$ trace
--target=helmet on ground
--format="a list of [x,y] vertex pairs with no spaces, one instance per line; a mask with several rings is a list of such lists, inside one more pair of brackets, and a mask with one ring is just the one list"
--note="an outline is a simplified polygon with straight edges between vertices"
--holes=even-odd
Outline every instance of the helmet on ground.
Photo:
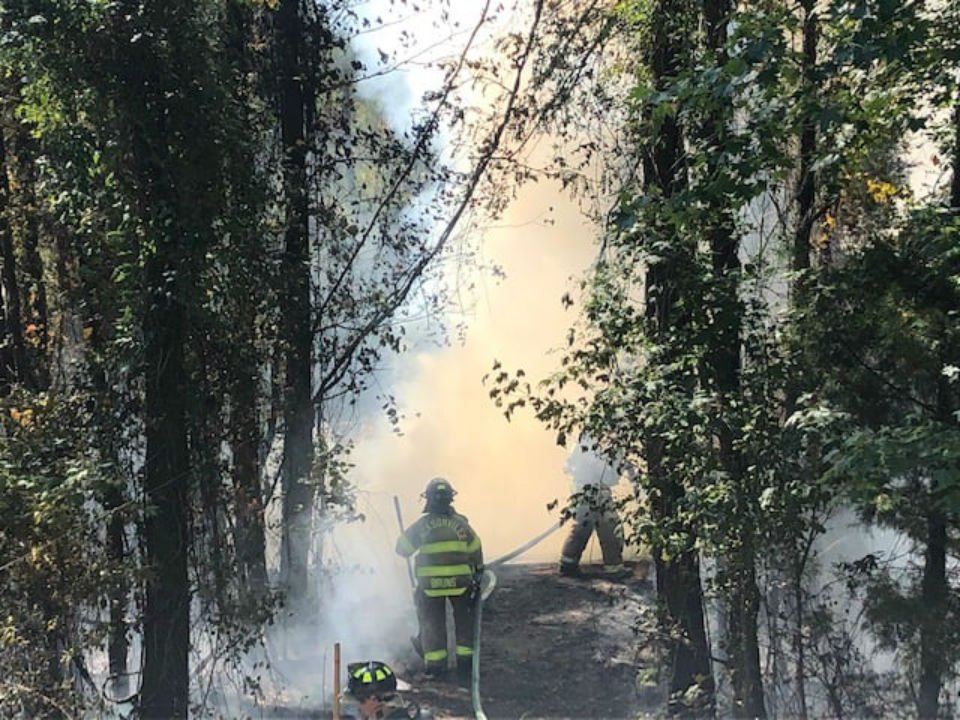
[[439,477],[435,477],[429,481],[423,493],[423,497],[430,503],[436,502],[445,503],[451,502],[456,493],[451,484],[445,478]]
[[360,700],[375,696],[385,699],[397,691],[397,679],[391,668],[385,663],[378,661],[350,663],[347,668],[348,674],[348,691],[351,695]]

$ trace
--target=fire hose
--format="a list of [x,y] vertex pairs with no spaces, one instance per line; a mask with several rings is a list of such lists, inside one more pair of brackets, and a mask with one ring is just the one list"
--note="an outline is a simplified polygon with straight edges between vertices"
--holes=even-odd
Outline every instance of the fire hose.
[[562,523],[558,521],[545,531],[518,548],[508,553],[489,563],[490,566],[499,565],[505,563],[522,554],[539,543],[558,529]]

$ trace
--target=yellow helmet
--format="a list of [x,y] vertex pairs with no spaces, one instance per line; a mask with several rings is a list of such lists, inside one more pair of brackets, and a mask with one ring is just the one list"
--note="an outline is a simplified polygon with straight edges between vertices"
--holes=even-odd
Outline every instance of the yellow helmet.
[[360,700],[375,696],[385,701],[397,691],[397,679],[391,668],[385,663],[379,661],[356,662],[348,665],[348,692],[354,697]]

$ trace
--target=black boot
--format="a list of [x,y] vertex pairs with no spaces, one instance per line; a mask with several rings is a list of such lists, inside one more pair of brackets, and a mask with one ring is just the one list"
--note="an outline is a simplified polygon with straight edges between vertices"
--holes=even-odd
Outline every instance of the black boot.
[[447,678],[448,668],[444,665],[431,663],[426,665],[424,671],[424,676],[428,679],[442,681]]

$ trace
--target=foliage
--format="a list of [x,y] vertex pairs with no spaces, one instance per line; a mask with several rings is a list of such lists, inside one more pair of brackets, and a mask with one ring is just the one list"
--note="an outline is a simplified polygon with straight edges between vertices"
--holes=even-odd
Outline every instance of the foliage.
[[[739,3],[723,21],[729,34],[721,49],[678,20],[693,4],[630,2],[616,6],[624,47],[642,46],[637,63],[621,66],[628,81],[607,83],[623,116],[623,139],[603,166],[616,192],[599,259],[585,281],[581,320],[570,331],[569,344],[555,375],[534,386],[520,373],[499,372],[490,394],[508,415],[530,406],[561,441],[587,428],[612,457],[627,456],[636,467],[640,513],[630,518],[634,539],[670,557],[694,537],[702,554],[717,559],[717,589],[738,608],[738,595],[752,572],[767,583],[766,593],[792,588],[783,617],[795,623],[791,667],[773,680],[800,684],[789,711],[804,715],[814,658],[821,658],[824,642],[844,657],[851,684],[863,659],[839,650],[851,647],[826,595],[814,603],[812,589],[829,570],[816,570],[817,541],[834,513],[850,504],[864,511],[867,522],[890,522],[917,542],[920,555],[932,540],[927,536],[931,511],[946,517],[949,538],[956,532],[956,211],[944,211],[936,196],[919,201],[911,198],[907,140],[921,136],[944,138],[944,156],[955,159],[955,121],[942,122],[958,103],[949,67],[956,70],[957,31],[955,8],[915,2]],[[678,182],[665,191],[653,160],[671,123],[683,130]],[[681,32],[689,48],[665,75],[651,71],[665,36]],[[735,263],[718,272],[716,234],[718,227],[740,245]],[[865,695],[823,696],[831,712],[868,712]],[[929,636],[923,676],[944,677],[952,660],[939,650],[943,663],[931,659]],[[733,346],[738,365],[734,384],[719,374],[724,350]],[[651,475],[650,462],[664,466],[675,487],[669,498]],[[877,619],[880,587],[866,588],[867,619]],[[797,207],[805,171],[814,189],[811,208]],[[668,7],[676,26],[658,36],[657,13]],[[809,269],[791,268],[788,258],[798,252],[814,255]],[[771,548],[777,556],[751,563],[749,548]],[[798,144],[806,132],[808,170],[798,169]],[[907,606],[886,605],[898,622],[909,622]],[[805,639],[805,625],[815,616],[825,631]],[[953,612],[945,606],[935,610],[941,627]],[[821,688],[836,687],[845,680],[820,678]]]
[[[403,351],[409,321],[445,312],[449,297],[438,265],[459,221],[477,202],[475,195],[513,115],[467,117],[460,88],[468,71],[479,70],[474,42],[492,15],[489,6],[459,57],[444,60],[445,84],[407,119],[362,92],[360,82],[390,72],[399,59],[384,50],[369,68],[355,56],[350,40],[385,21],[360,17],[348,3],[249,2],[149,3],[52,3],[32,0],[0,7],[1,155],[9,188],[0,207],[4,289],[0,394],[11,402],[10,431],[36,423],[40,413],[23,399],[29,387],[54,407],[68,404],[78,411],[58,417],[57,436],[78,442],[27,485],[12,479],[3,492],[4,509],[40,507],[57,487],[65,533],[50,544],[87,561],[83,567],[31,567],[30,592],[72,599],[65,605],[62,640],[79,662],[107,644],[114,690],[126,687],[129,638],[142,631],[146,645],[140,713],[186,714],[186,645],[205,653],[192,680],[194,711],[203,713],[210,679],[226,663],[239,664],[260,641],[279,604],[268,519],[290,489],[275,481],[274,451],[300,436],[319,446],[299,481],[320,504],[301,507],[309,537],[316,512],[332,522],[352,517],[348,456],[356,409],[388,355]],[[58,650],[43,643],[30,637],[31,675],[18,674],[23,694],[42,691],[53,703],[42,712],[67,715],[96,701]],[[447,124],[462,127],[480,151],[470,167],[456,170],[442,150]],[[18,516],[6,538],[44,548],[57,525],[26,526]],[[295,404],[285,392],[295,351],[306,358],[307,381]],[[298,287],[306,301],[303,342],[287,333]],[[293,219],[304,221],[303,256],[294,257],[286,235]],[[524,36],[511,48],[517,78],[523,72],[532,39]],[[159,628],[177,653],[153,654],[151,640]],[[112,582],[91,586],[82,572],[110,568]],[[11,615],[8,630],[16,638],[36,619]],[[283,147],[291,117],[300,125],[296,148]],[[83,482],[71,455],[93,464]],[[30,435],[30,452],[45,452],[47,439]],[[47,320],[40,317],[39,291],[51,299]],[[395,402],[387,396],[384,411],[396,422]],[[256,677],[246,677],[242,687],[255,693]],[[293,522],[284,512],[281,531]]]
[[[832,513],[848,507],[912,540],[915,557],[901,571],[867,561],[847,568],[852,590],[880,646],[902,650],[901,688],[918,673],[933,701],[958,659],[918,613],[956,627],[956,588],[937,563],[954,557],[960,473],[960,253],[957,195],[913,198],[917,139],[940,144],[931,166],[960,167],[957,118],[960,23],[956,4],[887,0],[714,3],[662,0],[531,4],[522,28],[496,41],[498,57],[478,60],[473,50],[491,5],[461,53],[444,60],[445,84],[403,122],[361,90],[364,78],[388,72],[397,59],[382,50],[376,67],[364,67],[350,41],[372,25],[346,3],[252,2],[25,2],[0,7],[0,114],[3,335],[0,339],[0,567],[3,571],[3,711],[67,716],[93,703],[83,658],[105,642],[125,661],[126,637],[164,616],[148,598],[164,562],[156,537],[189,545],[189,576],[177,591],[192,601],[193,646],[211,650],[204,671],[239,660],[257,643],[280,598],[271,590],[267,516],[290,492],[269,460],[304,436],[313,461],[303,468],[308,535],[316,512],[351,518],[348,476],[351,422],[387,357],[406,348],[406,323],[445,312],[450,299],[439,268],[456,227],[472,211],[500,212],[522,182],[553,178],[601,222],[598,259],[583,282],[583,305],[557,372],[538,385],[497,365],[489,394],[508,416],[527,406],[565,442],[586,429],[608,456],[635,466],[631,541],[654,549],[659,563],[703,557],[714,570],[708,588],[735,618],[724,646],[736,679],[776,597],[789,658],[773,681],[797,686],[787,711],[807,714],[806,689],[816,687],[830,713],[871,712],[872,677],[830,593],[817,585],[829,571],[815,557]],[[157,483],[153,439],[162,425],[183,449],[183,474]],[[291,400],[295,353],[307,359],[307,386]],[[171,361],[180,366],[161,400],[155,382]],[[496,115],[477,111],[471,97],[496,98]],[[306,335],[295,334],[292,307],[304,311]],[[294,251],[294,224],[303,225],[302,256]],[[467,168],[450,147],[476,150]],[[388,394],[382,408],[395,423],[399,412]],[[183,491],[171,504],[166,482]],[[532,149],[549,132],[549,151]]]
[[[108,511],[132,517],[135,509],[130,504],[107,510],[100,501],[107,488],[123,482],[121,475],[92,448],[93,421],[85,395],[79,393],[63,396],[35,395],[21,392],[4,398],[0,420],[0,454],[4,459],[0,466],[0,591],[5,612],[0,633],[2,647],[0,707],[8,717],[23,712],[38,718],[58,713],[77,714],[96,693],[85,665],[86,653],[102,644],[106,632],[105,591],[137,568],[107,559],[101,529]],[[51,666],[63,667],[51,674]]]

